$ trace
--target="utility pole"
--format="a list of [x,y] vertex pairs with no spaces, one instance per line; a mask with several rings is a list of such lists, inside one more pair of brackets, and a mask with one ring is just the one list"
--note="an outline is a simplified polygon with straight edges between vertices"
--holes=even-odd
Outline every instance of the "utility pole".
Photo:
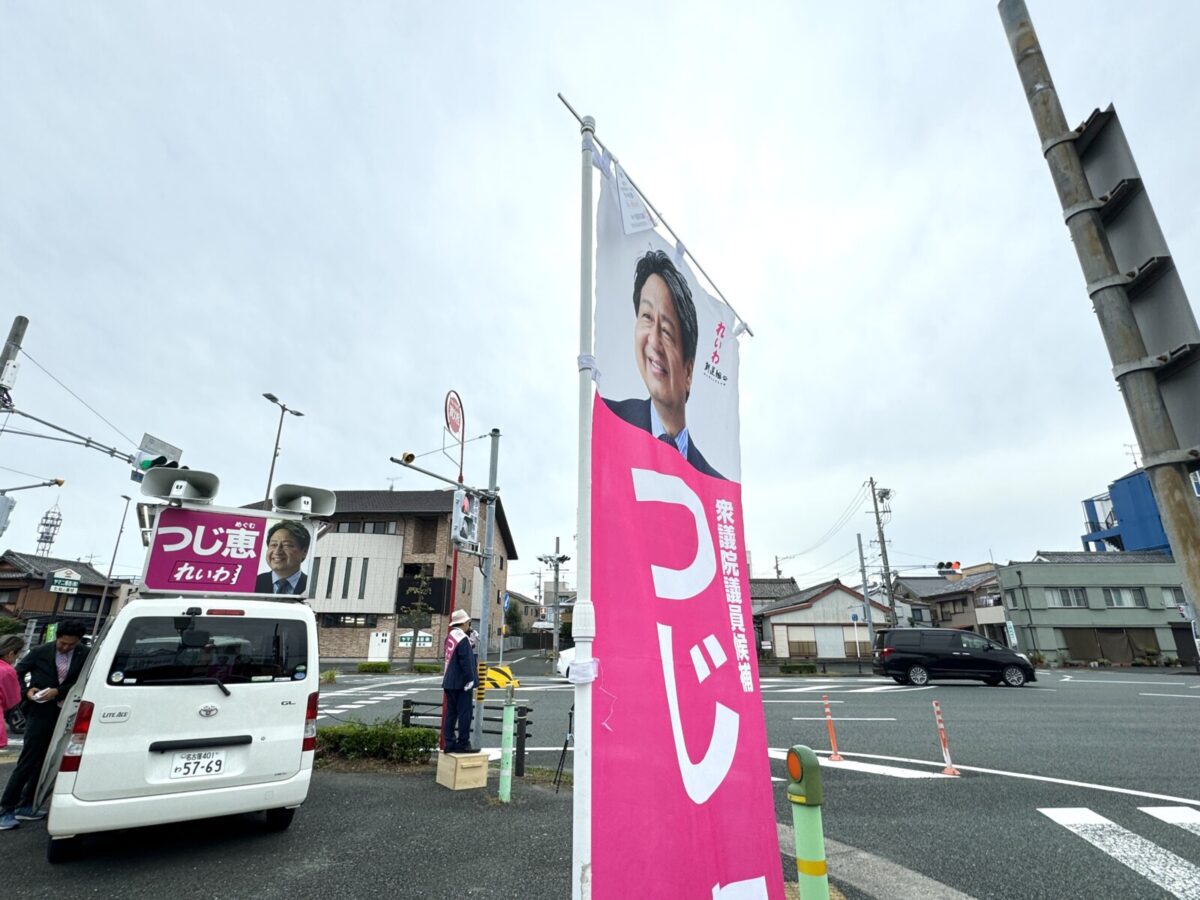
[[874,638],[873,618],[868,586],[866,569],[862,543],[861,534],[856,534],[864,599],[864,612],[869,638],[869,642],[873,648]]
[[1137,442],[1175,562],[1179,567],[1185,592],[1195,609],[1200,605],[1200,508],[1188,479],[1200,470],[1200,392],[1191,373],[1200,350],[1200,331],[1114,108],[1095,112],[1078,129],[1070,130],[1024,0],[1000,0],[999,12],[1064,216]]
[[552,652],[550,662],[550,671],[553,672],[559,653],[561,625],[561,608],[559,592],[560,583],[559,578],[560,565],[571,558],[560,553],[560,540],[557,536],[554,555],[544,555],[538,558],[544,564],[551,566],[554,572],[553,588],[554,598],[553,611]]
[[7,340],[0,352],[0,407],[10,406],[10,400],[8,393],[15,384],[17,361],[17,357],[21,349],[21,345],[28,323],[28,318],[21,316],[16,316],[11,327]]
[[775,570],[777,579],[782,579],[780,564],[780,559],[777,554],[775,557]]
[[[492,598],[493,543],[498,502],[496,497],[498,470],[498,452],[500,433],[499,428],[492,428],[490,432],[491,444],[487,501],[488,509],[484,547],[481,561],[483,568],[483,585],[480,616],[480,623],[482,651],[479,655],[479,661],[486,666],[490,639],[490,610]],[[484,707],[484,699],[476,699],[472,730],[473,734],[472,744],[477,748],[482,747]],[[482,693],[477,693],[476,697],[482,697]]]
[[[869,481],[876,525],[882,560],[883,575],[889,608],[889,622],[892,627],[897,627],[897,614],[887,553],[887,547],[879,505],[879,494],[884,493],[887,489],[877,489],[872,476]],[[884,497],[890,496],[890,491]]]

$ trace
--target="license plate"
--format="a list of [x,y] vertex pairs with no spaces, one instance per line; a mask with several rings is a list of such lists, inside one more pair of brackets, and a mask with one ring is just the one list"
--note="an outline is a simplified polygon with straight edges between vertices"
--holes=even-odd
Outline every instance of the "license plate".
[[226,750],[213,750],[211,751],[193,751],[174,754],[170,775],[172,779],[210,776],[220,774],[224,771]]

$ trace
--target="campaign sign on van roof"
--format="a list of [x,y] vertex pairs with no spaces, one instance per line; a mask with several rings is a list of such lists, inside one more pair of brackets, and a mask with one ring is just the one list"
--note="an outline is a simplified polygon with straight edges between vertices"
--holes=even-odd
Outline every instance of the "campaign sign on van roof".
[[251,595],[258,594],[303,596],[307,594],[312,562],[309,553],[315,534],[315,526],[305,521],[265,513],[243,510],[218,511],[168,507],[160,510],[152,538],[143,580],[145,590],[162,593]]

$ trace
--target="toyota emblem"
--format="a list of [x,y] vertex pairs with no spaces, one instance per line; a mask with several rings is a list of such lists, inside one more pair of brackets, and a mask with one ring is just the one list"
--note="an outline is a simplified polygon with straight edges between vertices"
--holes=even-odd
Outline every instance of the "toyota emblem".
[[219,711],[218,707],[214,705],[209,704],[201,707],[198,714],[202,717],[209,718],[215,716]]

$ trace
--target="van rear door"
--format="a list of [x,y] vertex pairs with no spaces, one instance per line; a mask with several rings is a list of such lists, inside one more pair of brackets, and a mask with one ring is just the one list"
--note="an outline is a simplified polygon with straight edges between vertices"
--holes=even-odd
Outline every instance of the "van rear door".
[[300,771],[308,693],[317,690],[315,672],[309,672],[310,656],[316,657],[309,609],[271,604],[270,617],[252,608],[209,610],[209,615],[167,615],[162,608],[133,616],[103,645],[82,699],[95,705],[73,792],[78,799],[90,801],[211,789],[285,780]]

